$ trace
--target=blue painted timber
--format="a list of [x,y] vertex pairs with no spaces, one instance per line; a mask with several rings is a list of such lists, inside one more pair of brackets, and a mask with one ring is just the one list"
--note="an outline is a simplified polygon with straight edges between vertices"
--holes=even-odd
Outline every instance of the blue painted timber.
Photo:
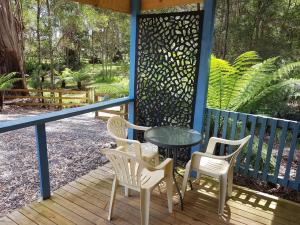
[[[224,118],[223,122],[223,126],[222,137],[224,139],[226,139],[227,134],[227,130],[228,122],[229,112],[225,111],[222,112],[222,117]],[[220,154],[223,155],[224,155],[224,153],[225,145],[223,144],[221,144]]]
[[[133,99],[135,99],[136,89],[136,72],[137,64],[136,66],[137,60],[136,52],[137,40],[137,17],[140,12],[140,0],[131,0],[131,7],[130,28],[130,69],[129,90],[129,97]],[[135,104],[136,103],[132,102],[128,105],[128,120],[132,123],[134,123],[135,117],[134,118],[135,108]],[[129,139],[133,139],[133,130],[129,129],[128,133],[128,137]]]
[[276,183],[278,178],[279,171],[282,159],[282,157],[284,149],[286,143],[287,131],[288,127],[288,123],[284,123],[281,130],[281,134],[280,138],[279,147],[277,154],[276,161],[276,165],[273,180],[274,183]]
[[[246,136],[245,132],[246,132],[247,119],[248,115],[244,114],[239,114],[239,118],[238,119],[242,122],[240,134],[239,138],[241,139]],[[239,154],[236,160],[236,166],[235,170],[236,172],[239,171],[240,167],[241,159],[241,154]]]
[[257,117],[252,115],[247,117],[250,119],[251,123],[250,133],[251,137],[248,144],[248,148],[246,157],[245,172],[246,174],[250,167],[250,162],[253,150],[253,145],[254,141],[255,133],[257,118]]
[[268,175],[270,167],[270,161],[274,144],[275,135],[276,135],[277,124],[277,120],[274,120],[270,121],[270,126],[271,131],[268,143],[267,153],[266,158],[266,162],[264,166],[263,172],[263,176],[262,178],[263,180],[267,180]]
[[10,131],[27,127],[45,123],[67,118],[83,114],[100,110],[132,102],[134,100],[133,99],[129,97],[124,97],[126,98],[120,98],[103,102],[93,104],[85,106],[74,108],[67,109],[59,111],[51,112],[38,115],[32,117],[28,117],[22,118],[16,120],[3,122],[0,122],[0,133]]
[[289,153],[288,160],[285,173],[284,180],[284,185],[287,186],[288,184],[289,179],[290,175],[290,172],[293,160],[294,160],[295,152],[297,144],[299,129],[300,125],[299,123],[297,124],[293,124],[292,134],[292,138]]
[[[236,131],[237,129],[237,125],[238,113],[234,112],[230,112],[230,113],[232,120],[231,128],[230,139],[233,140],[235,139]],[[233,152],[233,148],[231,145],[229,148],[229,154]]]
[[[203,126],[206,104],[208,88],[208,80],[210,68],[210,61],[212,49],[213,36],[215,15],[216,0],[204,1],[204,18],[202,31],[202,35],[200,56],[200,60],[198,76],[197,85],[197,90],[195,102],[195,108],[193,125],[193,129],[197,130],[202,133],[203,129]],[[192,147],[192,152],[199,151],[199,145]]]
[[[206,121],[204,129],[205,135],[205,143],[202,145],[206,147],[209,140],[209,135],[216,136],[229,137],[232,139],[242,138],[249,134],[253,135],[248,144],[243,151],[243,159],[239,154],[235,168],[235,172],[248,176],[256,178],[291,188],[300,191],[300,161],[296,167],[291,167],[294,162],[296,153],[299,149],[297,149],[300,139],[300,122],[273,118],[269,117],[214,109],[207,108],[205,113]],[[282,163],[283,153],[288,154],[288,157],[285,171],[280,170]],[[221,155],[230,153],[232,148],[224,149],[221,144],[219,154]],[[290,175],[296,173],[296,176]],[[226,133],[230,131],[230,135]],[[276,162],[271,164],[271,161]]]
[[35,130],[36,137],[37,153],[37,158],[39,167],[40,187],[40,191],[41,195],[44,200],[50,198],[50,190],[49,169],[48,163],[47,146],[45,125],[46,124],[38,124],[40,125],[36,125]]
[[259,142],[257,152],[255,163],[254,170],[254,175],[252,176],[256,177],[258,176],[258,172],[260,163],[262,156],[262,151],[264,140],[266,128],[267,120],[266,118],[259,118],[259,120],[261,123],[261,125],[259,135]]

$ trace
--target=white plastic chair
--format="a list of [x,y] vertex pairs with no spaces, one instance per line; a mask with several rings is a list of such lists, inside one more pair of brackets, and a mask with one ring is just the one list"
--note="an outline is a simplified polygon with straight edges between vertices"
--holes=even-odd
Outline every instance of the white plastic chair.
[[115,174],[113,182],[111,195],[110,200],[109,213],[108,218],[109,222],[112,218],[114,202],[115,202],[116,188],[120,185],[134,190],[140,192],[140,206],[141,210],[140,212],[142,225],[149,225],[150,198],[151,192],[164,178],[166,182],[168,205],[168,209],[171,214],[173,205],[172,201],[173,187],[173,179],[172,175],[173,165],[173,159],[168,158],[159,165],[155,167],[150,167],[148,164],[134,156],[124,151],[123,147],[119,147],[116,149],[107,149],[100,151],[104,153],[111,163],[114,169]]
[[125,151],[134,154],[134,145],[138,143],[142,144],[141,145],[141,151],[142,159],[148,162],[150,162],[154,159],[154,164],[157,165],[159,164],[159,156],[158,147],[155,145],[148,142],[144,143],[140,143],[139,141],[135,140],[131,140],[127,139],[128,131],[128,129],[132,129],[145,131],[146,130],[150,128],[151,127],[138,126],[130,123],[124,119],[119,116],[113,116],[108,120],[107,124],[107,128],[108,132],[115,140],[117,144],[117,146],[123,146]]
[[[241,151],[244,145],[248,142],[252,135],[250,135],[240,140],[228,140],[215,137],[211,137],[208,144],[207,149],[205,153],[201,152],[196,152],[192,154],[191,160],[187,163],[182,186],[182,193],[183,199],[185,193],[188,179],[191,171],[197,171],[197,179],[199,179],[201,174],[215,178],[219,180],[220,187],[219,194],[219,204],[218,211],[219,215],[223,215],[226,196],[226,190],[229,197],[231,196],[232,191],[233,175],[235,162],[237,157]],[[215,149],[217,143],[228,145],[239,146],[237,150],[230,154],[226,156],[218,156],[214,155]]]

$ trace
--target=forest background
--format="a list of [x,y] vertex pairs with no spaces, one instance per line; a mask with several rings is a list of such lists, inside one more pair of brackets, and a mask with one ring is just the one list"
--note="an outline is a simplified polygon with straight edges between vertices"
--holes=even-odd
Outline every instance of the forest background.
[[[0,0],[0,74],[4,77],[13,72],[17,72],[23,79],[13,83],[15,88],[57,88],[80,89],[93,88],[102,93],[107,93],[112,97],[125,96],[128,92],[129,56],[130,21],[129,15],[109,11],[64,0]],[[270,116],[296,120],[300,121],[300,69],[300,0],[219,0],[217,5],[213,52],[208,97],[208,106],[216,108],[259,114],[265,114]],[[160,11],[160,12],[198,10],[202,7],[197,4]]]

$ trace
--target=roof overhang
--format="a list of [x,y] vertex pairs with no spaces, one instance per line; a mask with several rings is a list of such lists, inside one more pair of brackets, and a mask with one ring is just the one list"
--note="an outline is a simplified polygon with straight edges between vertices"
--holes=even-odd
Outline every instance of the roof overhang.
[[[68,1],[73,1],[85,4],[93,5],[93,6],[101,8],[108,9],[119,12],[128,13],[130,13],[130,4],[131,0],[70,0]],[[151,10],[165,8],[183,5],[189,4],[200,3],[201,3],[205,0],[141,0],[141,10]]]

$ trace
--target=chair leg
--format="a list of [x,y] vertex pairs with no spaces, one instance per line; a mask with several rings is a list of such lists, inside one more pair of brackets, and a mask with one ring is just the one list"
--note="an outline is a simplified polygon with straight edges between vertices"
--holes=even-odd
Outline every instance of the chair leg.
[[226,198],[227,186],[227,175],[225,174],[226,175],[221,175],[219,181],[220,181],[219,200],[219,207],[218,211],[219,215],[223,215],[225,203]]
[[233,169],[231,169],[228,174],[228,186],[227,189],[228,187],[227,192],[228,197],[231,197],[232,195],[233,178]]
[[186,192],[187,182],[190,176],[190,172],[191,162],[190,160],[186,165],[184,177],[182,185],[182,191],[181,189],[182,198],[184,198],[185,190]]
[[116,177],[117,176],[115,176],[113,181],[111,194],[110,199],[109,211],[108,220],[110,221],[112,217],[114,204],[115,201],[116,191],[118,185],[118,181]]
[[149,220],[150,202],[150,190],[145,189],[141,189],[140,196],[140,207],[141,221],[141,225],[149,225]]
[[124,193],[125,197],[129,197],[130,195],[130,189],[128,187],[124,187]]
[[168,205],[169,213],[172,213],[173,209],[173,178],[172,176],[168,176],[166,179],[167,196],[168,201]]

